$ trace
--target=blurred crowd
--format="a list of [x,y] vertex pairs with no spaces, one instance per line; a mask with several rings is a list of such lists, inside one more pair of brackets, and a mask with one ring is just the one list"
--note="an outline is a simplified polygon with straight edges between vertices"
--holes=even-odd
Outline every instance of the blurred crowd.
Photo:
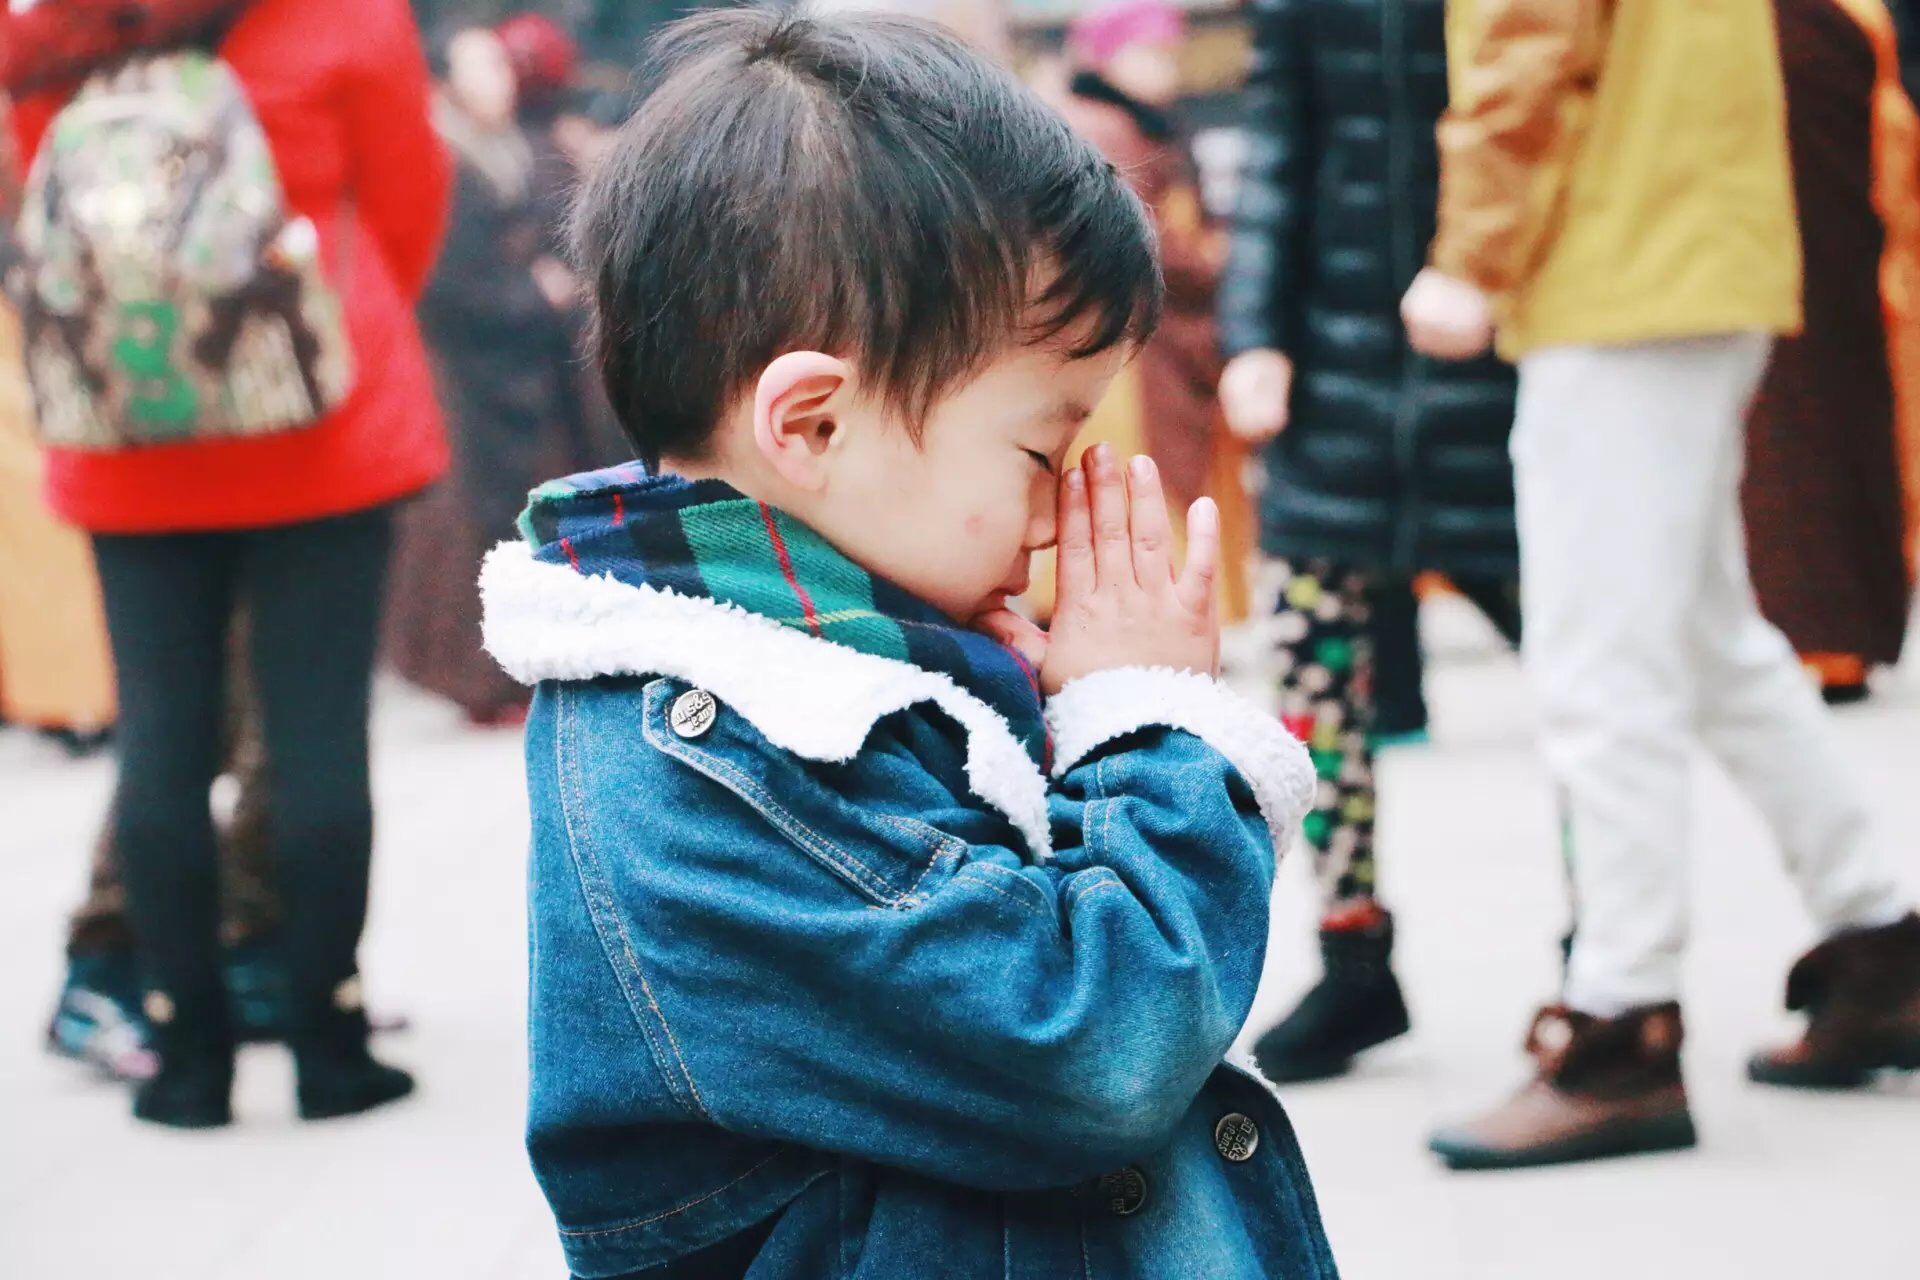
[[[194,1035],[287,1040],[306,1115],[346,1114],[404,1096],[407,1075],[379,1061],[357,971],[371,848],[366,716],[376,662],[451,702],[477,728],[515,726],[528,697],[483,652],[473,581],[541,480],[627,456],[602,391],[580,358],[590,321],[567,253],[569,194],[619,126],[621,79],[593,72],[577,37],[597,12],[490,14],[485,24],[437,4],[424,32],[400,0],[13,0],[1,53],[0,209],[17,226],[0,310],[0,716],[81,753],[112,741],[120,784],[71,931],[66,988],[56,997],[51,1046],[126,1080],[203,1057]],[[1276,713],[1306,741],[1321,791],[1305,828],[1322,896],[1323,980],[1266,1032],[1260,1067],[1276,1082],[1324,1078],[1409,1029],[1393,966],[1393,915],[1376,897],[1377,753],[1426,733],[1418,601],[1434,592],[1469,598],[1549,689],[1614,669],[1593,656],[1594,604],[1661,575],[1658,546],[1631,557],[1626,529],[1684,465],[1654,442],[1637,459],[1516,461],[1531,417],[1595,413],[1592,387],[1644,387],[1636,421],[1727,402],[1745,434],[1699,465],[1738,487],[1738,508],[1701,514],[1726,575],[1730,632],[1746,627],[1746,568],[1764,616],[1792,642],[1805,688],[1752,695],[1756,724],[1778,699],[1797,738],[1820,738],[1812,689],[1834,704],[1868,698],[1875,670],[1900,660],[1920,529],[1920,78],[1909,0],[1792,0],[1737,5],[1752,45],[1645,16],[1643,60],[1679,57],[1683,34],[1702,40],[1703,82],[1729,97],[1670,106],[1659,155],[1626,149],[1603,160],[1503,118],[1499,93],[1450,63],[1474,5],[1439,0],[1252,0],[1247,85],[1226,108],[1233,146],[1198,147],[1186,116],[1191,17],[1173,0],[1094,0],[1045,48],[1015,37],[1007,11],[967,0],[899,6],[948,23],[1015,64],[1134,184],[1160,236],[1166,319],[1087,428],[1087,439],[1153,455],[1177,506],[1209,494],[1225,531],[1221,608],[1266,647]],[[1583,774],[1605,732],[1549,729],[1582,903],[1570,979],[1605,996],[1570,1001],[1535,1029],[1546,1080],[1558,1086],[1568,1043],[1603,1056],[1618,1027],[1677,1053],[1656,979],[1606,985],[1646,947],[1603,919],[1608,897],[1641,892],[1634,919],[1664,915],[1645,885],[1618,891],[1603,868],[1642,855],[1608,814],[1642,802],[1620,778]],[[169,221],[183,178],[133,144],[93,146],[88,109],[149,91],[155,67],[193,77],[190,101],[251,103],[225,226]],[[137,267],[76,239],[89,195],[125,230],[149,220],[191,272],[238,271],[256,303],[232,315],[152,314],[127,386],[91,364],[105,340],[87,326]],[[1597,183],[1634,227],[1525,229],[1531,170]],[[1461,1163],[1524,1155],[1587,1131],[1564,1114],[1506,1112],[1441,1153]],[[1599,523],[1553,531],[1551,486],[1610,465]],[[1747,103],[1764,126],[1729,153],[1686,132]],[[174,339],[223,352],[224,381],[169,381]],[[189,1087],[139,1095],[149,1119],[218,1124]],[[1680,204],[1700,225],[1606,261],[1627,235],[1671,225]],[[237,226],[274,246],[267,268],[221,252]],[[221,773],[239,779],[237,808],[216,827],[207,787]],[[1560,351],[1646,353],[1644,363],[1549,364]],[[1784,148],[1790,190],[1768,187],[1768,146]],[[1720,188],[1674,177],[1685,164],[1724,175]],[[1895,919],[1829,913],[1836,926],[1882,927]],[[1781,336],[1702,354],[1726,334]],[[1566,266],[1569,240],[1588,235],[1591,261]],[[1621,685],[1620,701],[1658,702],[1667,692]]]

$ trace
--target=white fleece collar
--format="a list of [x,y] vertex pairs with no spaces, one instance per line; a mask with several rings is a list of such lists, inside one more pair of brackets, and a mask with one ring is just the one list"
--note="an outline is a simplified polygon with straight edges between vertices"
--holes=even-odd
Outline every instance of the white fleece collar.
[[506,672],[523,683],[623,675],[661,675],[695,683],[741,714],[772,744],[803,759],[843,763],[856,757],[878,720],[919,703],[934,702],[967,733],[967,777],[973,795],[1005,815],[1022,834],[1035,861],[1051,857],[1046,780],[999,713],[944,675],[810,636],[729,604],[626,583],[538,561],[524,543],[507,542],[487,555],[480,577],[485,647]]

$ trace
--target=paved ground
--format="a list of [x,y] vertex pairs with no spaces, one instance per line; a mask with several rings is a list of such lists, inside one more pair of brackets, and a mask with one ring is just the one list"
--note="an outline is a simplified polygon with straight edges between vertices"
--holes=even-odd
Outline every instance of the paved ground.
[[[1621,1276],[1764,1280],[1836,1275],[1890,1280],[1920,1275],[1920,1080],[1868,1097],[1802,1098],[1754,1091],[1740,1083],[1739,1064],[1752,1044],[1787,1027],[1776,1007],[1785,966],[1809,938],[1754,819],[1717,777],[1706,779],[1697,822],[1698,943],[1689,966],[1690,1078],[1707,1145],[1697,1153],[1580,1170],[1462,1178],[1440,1173],[1421,1150],[1428,1125],[1489,1100],[1520,1077],[1518,1042],[1534,1003],[1553,989],[1562,898],[1546,784],[1528,748],[1528,707],[1511,661],[1488,651],[1470,620],[1443,615],[1436,622],[1435,746],[1395,753],[1385,765],[1382,838],[1418,1032],[1349,1081],[1289,1093],[1345,1275],[1352,1280],[1614,1280]],[[366,957],[375,1005],[408,1011],[418,1025],[387,1048],[424,1078],[415,1104],[360,1121],[303,1128],[292,1119],[289,1065],[278,1050],[250,1050],[242,1065],[236,1131],[185,1137],[134,1128],[119,1094],[40,1052],[38,1032],[59,973],[60,916],[75,893],[110,778],[106,764],[69,765],[16,736],[0,738],[0,1163],[0,1276],[57,1280],[529,1280],[560,1275],[549,1224],[518,1145],[522,1080],[522,796],[515,738],[467,733],[440,707],[385,689],[379,723],[380,848],[375,911]],[[1843,733],[1887,815],[1911,878],[1920,881],[1920,673],[1909,672],[1871,706],[1845,715]],[[1253,1027],[1279,1012],[1312,976],[1309,894],[1297,861],[1279,892],[1269,977]]]

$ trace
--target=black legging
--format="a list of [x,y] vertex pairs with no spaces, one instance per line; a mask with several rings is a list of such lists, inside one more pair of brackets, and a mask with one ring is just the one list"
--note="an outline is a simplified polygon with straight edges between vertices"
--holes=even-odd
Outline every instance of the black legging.
[[273,863],[285,904],[283,935],[295,1003],[325,1001],[335,985],[352,975],[365,916],[372,833],[367,734],[370,681],[389,544],[390,512],[384,509],[281,527],[228,532],[96,537],[94,541],[120,691],[120,776],[111,822],[121,855],[136,946],[148,983],[195,1007],[215,999],[219,990],[218,907],[215,835],[208,792],[222,762],[228,624],[238,603],[250,615],[252,660],[269,768],[267,812]]
[[[1419,634],[1419,601],[1408,579],[1387,577],[1378,579],[1370,596],[1375,642],[1375,732],[1392,736],[1426,729],[1429,715],[1424,696],[1424,657]],[[1511,647],[1518,648],[1522,629],[1516,577],[1455,574],[1449,578],[1462,595],[1475,605]]]

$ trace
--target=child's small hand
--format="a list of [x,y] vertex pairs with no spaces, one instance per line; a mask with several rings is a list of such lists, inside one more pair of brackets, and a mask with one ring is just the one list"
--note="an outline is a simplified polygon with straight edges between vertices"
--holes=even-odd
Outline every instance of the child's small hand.
[[971,626],[991,637],[1006,647],[1015,651],[1036,671],[1043,666],[1048,647],[1048,633],[1032,621],[1009,608],[1002,607],[983,614],[974,619]]
[[1041,675],[1042,690],[1051,695],[1075,678],[1108,668],[1154,666],[1216,674],[1220,647],[1213,591],[1219,552],[1219,513],[1210,498],[1196,501],[1188,514],[1186,566],[1176,575],[1172,557],[1172,533],[1157,469],[1148,457],[1135,457],[1124,480],[1110,447],[1097,446],[1085,455],[1082,470],[1069,471],[1060,488],[1057,600]]

